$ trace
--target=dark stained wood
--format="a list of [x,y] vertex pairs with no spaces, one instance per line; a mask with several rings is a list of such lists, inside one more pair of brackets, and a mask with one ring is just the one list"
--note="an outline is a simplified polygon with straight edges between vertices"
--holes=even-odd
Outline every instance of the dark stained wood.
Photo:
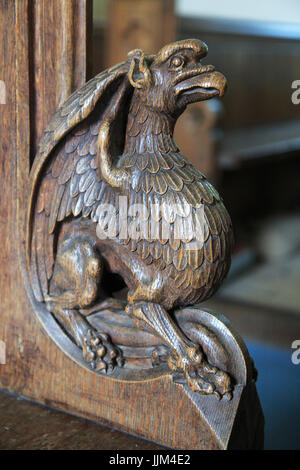
[[29,4],[30,26],[30,48],[31,100],[31,150],[34,156],[39,141],[43,131],[55,111],[75,89],[83,85],[89,76],[91,51],[92,19],[92,0],[54,0],[50,2],[46,0],[34,0]]
[[[188,164],[172,139],[175,121],[189,103],[223,95],[226,85],[225,77],[211,66],[204,66],[198,61],[207,54],[207,46],[199,40],[187,40],[166,45],[154,56],[146,56],[142,50],[134,50],[126,61],[99,74],[74,93],[56,113],[45,130],[30,174],[30,197],[26,240],[27,270],[33,306],[47,331],[67,354],[83,366],[112,378],[144,387],[147,381],[164,377],[182,385],[187,393],[185,403],[204,415],[197,419],[198,432],[192,442],[184,441],[189,448],[227,448],[235,418],[239,413],[243,394],[251,385],[254,375],[244,346],[240,343],[235,351],[231,351],[228,329],[224,323],[197,308],[188,312],[180,310],[175,322],[171,313],[172,309],[194,304],[207,298],[219,287],[229,268],[233,240],[230,218],[217,192],[200,172]],[[170,231],[165,241],[162,231],[150,236],[150,224],[147,235],[137,239],[129,233],[123,239],[120,226],[116,236],[108,232],[108,239],[102,238],[102,200],[120,212],[118,195],[147,206],[147,224],[152,223],[151,195],[174,211],[175,204],[188,203],[194,218],[201,202],[206,218],[206,233],[199,248],[189,257],[183,241],[187,238],[195,243],[201,233],[183,234],[184,220],[177,220],[179,215],[164,217]],[[108,298],[100,282],[102,275],[106,277],[103,260],[110,272],[119,274],[130,289],[126,295],[125,313],[132,319],[133,325],[128,324],[126,314],[118,315],[107,309],[107,301],[116,303],[116,299]],[[183,424],[177,415],[172,429],[163,436],[141,428],[136,421],[128,424],[131,431],[177,448],[183,444]],[[109,422],[122,427],[128,410],[121,416],[110,415]],[[219,400],[226,395],[230,401],[234,390],[233,403],[215,403],[205,395],[215,395]],[[193,328],[185,330],[180,314],[187,317]],[[248,422],[250,440],[245,446],[252,447],[254,430]],[[261,422],[258,400],[252,414]],[[136,420],[141,419],[141,410],[129,414]],[[91,307],[98,301],[95,308],[98,322],[94,322]],[[174,419],[174,413],[167,417],[163,411],[161,419]],[[131,215],[127,215],[126,223],[132,224]],[[104,308],[104,316],[99,324],[99,315]],[[113,129],[125,129],[125,136]],[[112,321],[117,327],[109,329]],[[121,303],[116,309],[124,309]],[[117,156],[110,152],[114,148]]]
[[165,44],[174,40],[175,32],[174,0],[134,0],[111,0],[108,4],[107,46],[106,67],[126,59],[128,51],[138,48],[143,49],[147,54],[155,53]]
[[[0,62],[1,77],[7,85],[7,103],[4,107],[0,127],[2,164],[0,168],[0,175],[3,182],[0,208],[2,249],[0,253],[1,272],[0,283],[2,302],[0,329],[0,339],[6,343],[6,364],[0,367],[0,387],[31,398],[45,404],[131,432],[175,448],[226,448],[229,442],[215,439],[213,431],[200,416],[205,397],[194,393],[184,384],[174,384],[169,373],[150,380],[140,381],[121,381],[112,379],[82,367],[78,358],[80,350],[63,331],[49,312],[32,307],[25,287],[30,288],[24,267],[25,237],[24,222],[28,201],[28,176],[30,157],[29,123],[36,129],[35,138],[40,134],[41,122],[47,121],[48,105],[52,106],[64,95],[70,91],[74,62],[55,47],[59,63],[69,71],[65,82],[55,74],[49,77],[49,88],[42,73],[39,81],[29,73],[34,62],[28,46],[33,38],[38,46],[45,47],[43,35],[46,31],[49,44],[55,44],[56,27],[49,28],[53,23],[53,12],[50,8],[48,17],[45,9],[49,4],[44,2],[34,7],[36,18],[33,36],[29,26],[32,12],[26,0],[18,2],[3,1],[0,5],[0,40],[2,51]],[[212,412],[207,415],[211,420],[216,416],[215,409],[225,410],[219,422],[221,428],[233,422],[227,419],[239,407],[240,397],[238,388],[232,402],[214,401],[211,406]],[[50,322],[49,327],[58,329],[63,342],[73,347],[75,361],[62,352],[46,333],[38,319],[43,313],[45,320],[44,326]],[[65,2],[66,9],[61,18],[67,31],[71,32],[73,24],[68,13],[72,13],[71,4]],[[44,56],[37,50],[37,61],[34,67],[43,66],[45,57],[49,58],[49,71],[53,65],[53,58]],[[253,415],[261,425],[262,419],[259,404],[256,397],[256,411]],[[242,343],[237,342],[240,361],[248,354],[243,350]],[[252,368],[249,363],[243,373],[251,380]],[[74,40],[74,36],[66,34],[66,49]],[[258,445],[251,439],[249,446],[261,446],[261,440]],[[220,329],[226,334],[230,329],[225,326]],[[31,107],[30,94],[36,107]],[[244,420],[245,426],[250,429],[249,422]],[[42,4],[44,11],[39,10]]]
[[[120,275],[129,289],[125,311],[133,320],[135,327],[152,332],[161,337],[171,351],[167,353],[168,366],[174,371],[181,371],[193,391],[208,394],[215,393],[219,398],[232,390],[229,376],[220,370],[214,379],[215,370],[206,363],[197,343],[193,342],[177,327],[169,313],[172,309],[195,304],[211,296],[221,284],[229,269],[233,238],[230,218],[217,192],[200,172],[187,162],[172,139],[175,122],[188,104],[224,94],[226,83],[225,77],[211,66],[202,66],[200,61],[207,53],[207,46],[199,40],[185,40],[164,46],[155,56],[146,56],[142,50],[134,50],[127,60],[99,74],[71,96],[52,118],[43,135],[30,177],[30,204],[26,241],[28,275],[35,301],[48,309],[70,334],[75,342],[82,349],[84,359],[95,370],[102,371],[122,365],[119,352],[106,337],[107,329],[91,331],[88,321],[89,313],[83,314],[77,310],[89,309],[98,299],[105,259],[109,271]],[[114,222],[120,226],[116,234],[105,232],[106,213],[102,202],[111,205],[110,217],[120,216],[121,208],[120,195],[126,200],[128,215],[124,221]],[[132,201],[145,207],[143,222],[147,224],[147,233],[136,237],[129,230],[135,219],[130,213]],[[157,235],[153,232],[154,213],[157,203],[163,212],[159,222]],[[182,216],[176,207],[187,203],[191,212]],[[200,247],[186,248],[184,239]],[[194,376],[194,369],[200,367],[201,377]],[[114,130],[116,126],[125,130],[125,136]],[[121,234],[124,224],[128,225],[126,236]],[[64,221],[76,220],[65,229]],[[191,228],[189,234],[183,230],[186,224]],[[112,142],[118,155],[111,154]],[[169,235],[164,235],[164,226],[168,227]],[[204,212],[196,214],[201,204]],[[166,216],[163,205],[168,207]],[[149,360],[155,351],[151,350]]]
[[[176,35],[168,38],[169,42],[175,38],[199,37],[207,42],[210,46],[209,62],[220,64],[229,81],[229,89],[222,103],[224,118],[220,124],[220,128],[225,128],[226,132],[216,133],[216,126],[211,128],[206,125],[212,121],[199,123],[199,115],[208,117],[210,110],[206,103],[199,106],[193,105],[178,122],[175,132],[175,138],[183,152],[213,183],[218,182],[220,169],[234,167],[249,159],[277,155],[300,149],[300,145],[297,130],[299,114],[299,107],[291,102],[292,83],[300,75],[299,64],[295,59],[299,45],[299,29],[295,25],[291,25],[257,22],[230,21],[195,18],[185,18],[175,17],[176,26]],[[122,24],[116,29],[130,30],[124,22],[131,23],[133,7],[124,15],[117,15],[110,22],[118,21]],[[95,27],[95,49],[100,49],[105,42],[105,28]],[[155,28],[159,28],[160,22],[155,21],[148,25],[155,41],[159,34]],[[135,36],[137,46],[143,39],[143,29],[137,29]],[[94,69],[95,73],[105,67],[103,61]],[[218,110],[213,110],[214,120],[218,118]],[[217,135],[222,136],[220,142],[215,140]],[[117,59],[121,60],[125,57],[123,53]],[[99,53],[93,60],[97,64]],[[195,127],[200,134],[196,138]]]
[[[175,14],[175,8],[174,1],[146,0],[116,0],[109,2],[108,15],[108,20],[105,28],[98,25],[95,26],[94,47],[95,51],[107,45],[105,57],[94,54],[94,72],[96,73],[107,66],[120,62],[125,59],[129,50],[139,48],[148,53],[156,52],[163,45],[176,39],[176,29],[178,19]],[[188,157],[192,164],[206,175],[209,181],[216,183],[218,179],[218,167],[215,131],[218,124],[219,113],[223,106],[218,102],[213,105],[206,102],[192,104],[177,122],[175,130],[174,137],[184,155]]]
[[78,418],[37,404],[12,395],[0,393],[0,450],[7,450],[120,450],[163,450],[161,446],[100,425],[87,420]]

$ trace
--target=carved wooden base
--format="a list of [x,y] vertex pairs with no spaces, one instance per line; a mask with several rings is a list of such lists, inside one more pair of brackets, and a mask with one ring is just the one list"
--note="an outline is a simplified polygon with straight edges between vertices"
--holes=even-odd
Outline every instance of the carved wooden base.
[[[163,356],[164,348],[159,338],[151,334],[146,334],[135,328],[129,317],[123,311],[107,310],[98,311],[96,306],[87,318],[92,326],[99,331],[106,331],[114,342],[118,339],[118,347],[122,349],[125,360],[125,366],[116,368],[111,374],[106,376],[102,372],[89,371],[94,375],[97,382],[98,394],[92,397],[98,412],[90,417],[111,426],[175,449],[259,449],[263,447],[263,436],[264,420],[255,384],[256,372],[243,340],[233,331],[231,325],[224,317],[197,307],[190,307],[174,313],[177,322],[190,338],[201,344],[209,362],[229,373],[235,383],[232,401],[224,397],[219,401],[215,395],[206,396],[193,391],[184,383],[173,383],[177,378],[168,368]],[[38,315],[44,326],[60,348],[81,366],[89,367],[82,357],[82,351],[65,335],[61,336],[61,328],[50,314],[39,309]],[[154,347],[162,353],[161,362],[153,366],[152,352]],[[212,342],[215,337],[223,347],[216,352]],[[129,337],[130,347],[125,345]]]
[[245,387],[237,387],[232,401],[219,401],[213,396],[204,396],[191,392],[188,387],[173,383],[170,376],[166,376],[146,382],[131,383],[127,382],[114,382],[108,378],[98,378],[101,382],[101,396],[96,397],[99,402],[97,409],[102,411],[99,421],[113,427],[153,441],[167,447],[175,449],[198,450],[263,449],[264,431],[264,420],[254,382]]

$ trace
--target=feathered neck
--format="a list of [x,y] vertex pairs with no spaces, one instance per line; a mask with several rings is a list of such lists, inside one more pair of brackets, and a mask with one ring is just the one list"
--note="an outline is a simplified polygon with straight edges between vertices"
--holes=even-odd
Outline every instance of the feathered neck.
[[140,154],[149,153],[153,153],[158,150],[163,153],[166,153],[171,150],[178,150],[173,140],[173,135],[176,119],[173,118],[165,113],[153,109],[139,100],[133,100],[129,112],[126,133],[124,154],[132,154],[136,153]]

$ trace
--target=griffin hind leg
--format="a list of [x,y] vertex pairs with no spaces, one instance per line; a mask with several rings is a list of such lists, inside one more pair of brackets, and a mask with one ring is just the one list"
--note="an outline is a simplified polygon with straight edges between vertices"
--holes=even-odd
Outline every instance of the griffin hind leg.
[[[207,362],[200,346],[187,338],[168,312],[172,309],[180,293],[165,271],[158,270],[154,265],[148,265],[135,253],[130,252],[126,246],[101,241],[101,252],[106,259],[112,272],[120,273],[130,290],[127,297],[128,303],[125,309],[137,328],[155,333],[160,336],[171,351],[168,358],[168,364],[172,371],[177,382],[187,383],[192,390],[205,394],[215,393],[218,398],[231,391],[231,381],[227,373],[212,366]],[[154,361],[159,361],[159,351],[154,351]]]
[[167,279],[159,272],[152,272],[152,277],[150,274],[142,278],[139,274],[139,269],[134,274],[136,281],[136,289],[129,292],[128,297],[128,303],[126,310],[138,328],[155,331],[171,349],[171,353],[168,358],[168,364],[173,373],[174,380],[180,383],[187,383],[192,390],[204,394],[210,394],[214,393],[219,399],[226,393],[229,399],[231,396],[231,381],[229,375],[208,363],[200,346],[192,342],[183,332],[175,322],[167,311],[168,305],[166,298],[170,297],[171,286]]
[[200,346],[195,344],[185,336],[181,330],[171,318],[167,311],[161,305],[149,302],[138,302],[127,306],[126,310],[136,324],[140,328],[144,325],[153,329],[160,335],[172,351],[168,359],[168,364],[173,373],[174,381],[180,383],[187,383],[192,390],[204,394],[210,394],[214,393],[219,399],[226,394],[230,398],[231,386],[230,376],[224,372],[209,364],[206,360]]
[[90,240],[86,237],[79,235],[68,238],[62,242],[57,254],[53,280],[53,292],[45,298],[47,308],[72,336],[78,346],[82,349],[84,358],[93,369],[104,371],[112,370],[116,364],[122,365],[121,353],[118,348],[114,346],[106,333],[99,332],[92,328],[87,319],[88,314],[84,315],[84,310],[91,306],[97,298],[102,269],[102,259]]

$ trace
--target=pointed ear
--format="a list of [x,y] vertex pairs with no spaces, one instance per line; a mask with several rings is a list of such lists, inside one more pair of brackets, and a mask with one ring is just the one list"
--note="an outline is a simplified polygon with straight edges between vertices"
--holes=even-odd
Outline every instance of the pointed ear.
[[144,51],[137,49],[132,51],[128,54],[130,62],[130,66],[128,74],[129,81],[134,88],[141,88],[148,84],[150,84],[151,80],[151,73],[146,61]]

